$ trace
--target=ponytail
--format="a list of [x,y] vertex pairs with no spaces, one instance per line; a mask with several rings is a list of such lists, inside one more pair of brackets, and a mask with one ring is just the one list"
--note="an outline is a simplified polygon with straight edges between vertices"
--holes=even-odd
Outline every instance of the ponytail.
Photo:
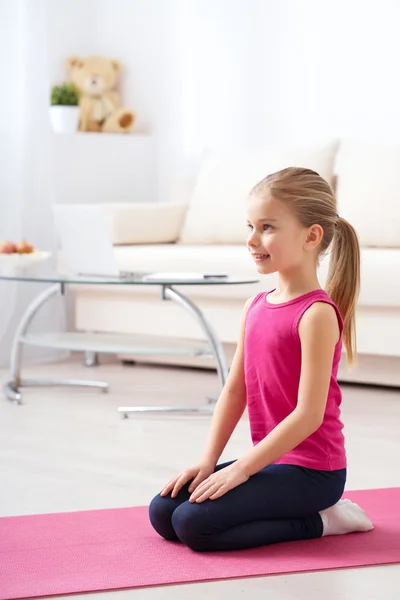
[[344,323],[343,340],[347,356],[348,365],[354,365],[356,353],[356,339],[355,312],[360,289],[360,248],[357,233],[350,223],[345,219],[338,217],[332,242],[329,271],[326,286],[327,293],[339,309]]

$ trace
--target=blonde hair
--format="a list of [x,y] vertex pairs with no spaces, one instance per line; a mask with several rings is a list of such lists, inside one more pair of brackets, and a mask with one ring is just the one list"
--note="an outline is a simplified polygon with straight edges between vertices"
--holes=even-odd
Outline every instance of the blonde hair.
[[250,193],[263,197],[272,197],[287,204],[303,227],[307,228],[319,223],[323,230],[323,237],[319,247],[318,260],[330,247],[330,263],[326,287],[326,291],[341,313],[344,325],[343,340],[349,366],[355,363],[356,350],[355,311],[360,288],[360,250],[357,232],[348,221],[338,216],[337,211],[337,202],[331,187],[319,174],[309,169],[290,167],[269,175],[256,185]]

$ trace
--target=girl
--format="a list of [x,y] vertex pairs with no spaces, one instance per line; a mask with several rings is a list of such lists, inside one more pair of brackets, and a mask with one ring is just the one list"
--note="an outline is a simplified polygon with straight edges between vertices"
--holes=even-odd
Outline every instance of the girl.
[[[343,341],[349,363],[355,360],[355,309],[359,290],[360,256],[357,234],[351,225],[337,214],[336,200],[328,183],[311,169],[288,168],[268,176],[255,186],[250,195],[248,206],[248,248],[261,274],[278,273],[277,288],[247,300],[244,309],[240,337],[230,373],[214,412],[207,444],[200,462],[172,479],[150,504],[150,520],[155,530],[167,540],[179,540],[195,551],[244,549],[278,542],[298,540],[370,530],[374,526],[359,506],[341,498],[346,483],[346,456],[340,416],[341,392],[336,380]],[[245,409],[247,405],[254,447],[237,460],[215,466]],[[331,245],[331,257],[326,292],[321,289],[317,276],[318,259]]]

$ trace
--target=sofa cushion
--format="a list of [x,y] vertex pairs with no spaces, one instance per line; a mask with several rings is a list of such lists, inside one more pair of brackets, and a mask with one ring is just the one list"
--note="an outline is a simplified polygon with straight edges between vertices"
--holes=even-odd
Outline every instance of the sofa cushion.
[[285,149],[273,148],[260,152],[206,152],[200,169],[181,233],[180,241],[187,244],[230,244],[243,243],[247,235],[246,222],[246,200],[252,187],[268,174],[289,166],[307,167],[317,171],[331,183],[333,176],[333,169],[337,147],[337,142],[330,142],[323,146],[306,148],[289,148]]
[[360,237],[360,241],[363,246],[400,248],[400,146],[394,146],[345,140],[340,145],[337,164],[337,195],[340,215],[349,220],[357,230]]
[[169,202],[167,203],[115,203],[95,205],[101,207],[104,211],[113,244],[142,244],[175,242],[178,238],[187,208],[186,203]]
[[[274,288],[277,282],[276,274],[260,276],[245,246],[241,245],[219,245],[197,246],[191,245],[183,247],[178,244],[162,244],[158,245],[137,245],[116,247],[115,251],[118,264],[121,270],[156,272],[164,271],[203,272],[225,272],[231,275],[260,279],[260,283],[245,285],[206,285],[193,287],[189,286],[180,286],[184,291],[193,296],[229,298],[245,300],[261,291]],[[400,271],[400,249],[383,249],[361,248],[361,292],[359,302],[359,306],[396,308],[400,307],[400,278],[396,276]],[[321,285],[325,284],[329,263],[329,254],[321,263],[319,274]],[[148,293],[149,286],[135,286],[134,291]]]
[[[394,308],[398,309],[400,305],[400,279],[397,275],[400,271],[400,249],[370,248],[361,247],[361,285],[359,301],[359,306],[367,307]],[[329,265],[329,254],[322,263],[319,272],[319,280],[323,286],[325,283]]]

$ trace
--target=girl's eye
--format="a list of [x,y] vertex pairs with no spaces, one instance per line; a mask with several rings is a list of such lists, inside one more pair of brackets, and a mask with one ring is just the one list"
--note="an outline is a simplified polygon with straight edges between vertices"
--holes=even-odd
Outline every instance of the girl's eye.
[[[273,228],[272,226],[268,224],[264,224],[263,227],[263,231],[265,231],[272,230]],[[249,230],[253,230],[255,228],[249,223],[248,222],[246,226]]]

